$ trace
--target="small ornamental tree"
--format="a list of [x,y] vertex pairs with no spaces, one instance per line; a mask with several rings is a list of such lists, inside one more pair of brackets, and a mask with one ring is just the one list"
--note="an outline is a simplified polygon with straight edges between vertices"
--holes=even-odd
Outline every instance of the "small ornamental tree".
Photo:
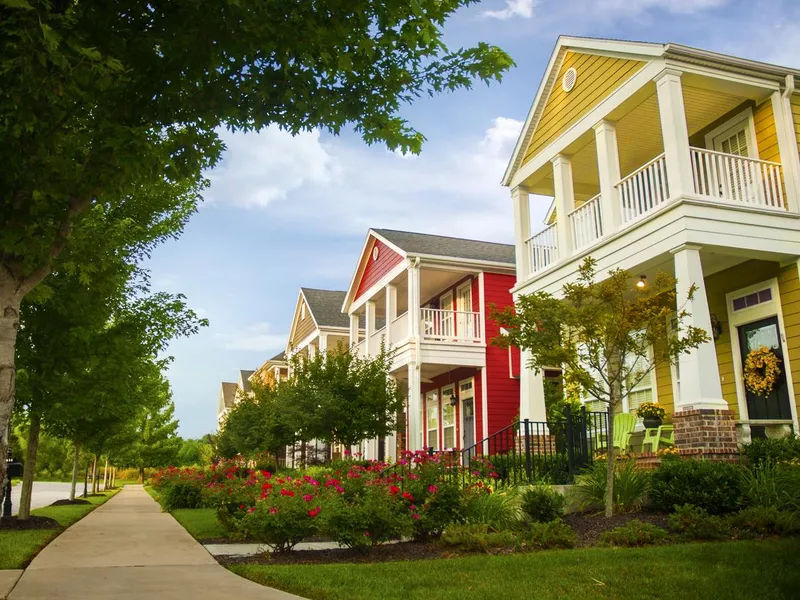
[[577,390],[584,399],[605,402],[608,416],[607,434],[608,446],[606,499],[605,514],[610,517],[613,512],[613,477],[614,471],[613,418],[627,395],[660,364],[674,362],[683,354],[709,340],[705,330],[683,324],[690,315],[683,306],[693,297],[694,286],[690,287],[688,298],[677,298],[674,277],[660,272],[646,287],[634,286],[630,274],[620,269],[612,270],[605,279],[595,281],[595,260],[589,256],[580,267],[577,280],[564,286],[562,299],[543,292],[520,296],[515,306],[493,311],[493,317],[508,333],[493,342],[503,345],[513,345],[530,353],[528,367],[538,372],[546,366],[561,365],[566,389]]

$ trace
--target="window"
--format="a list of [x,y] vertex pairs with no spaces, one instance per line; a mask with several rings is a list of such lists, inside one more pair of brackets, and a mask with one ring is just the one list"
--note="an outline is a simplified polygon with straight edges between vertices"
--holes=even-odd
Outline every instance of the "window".
[[438,439],[438,426],[439,404],[437,391],[431,391],[426,394],[426,414],[427,446],[431,447],[435,450],[439,450]]
[[453,386],[442,389],[442,405],[441,412],[443,435],[443,449],[453,448],[456,446],[455,437],[455,407],[451,402],[451,398],[454,394],[455,390]]
[[627,397],[623,401],[623,409],[630,413],[634,413],[640,404],[655,401],[654,386],[654,376],[653,369],[648,369],[651,365],[651,350],[647,356],[642,356],[630,355],[626,357],[627,368],[630,370],[626,385]]
[[762,290],[755,292],[733,299],[732,304],[733,310],[734,312],[746,309],[763,303],[772,301],[772,292],[770,287]]

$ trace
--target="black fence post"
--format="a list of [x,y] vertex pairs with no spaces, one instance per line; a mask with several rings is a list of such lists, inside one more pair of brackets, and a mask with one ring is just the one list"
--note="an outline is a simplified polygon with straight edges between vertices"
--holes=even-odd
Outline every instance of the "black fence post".
[[531,460],[530,437],[530,423],[528,419],[524,419],[525,450],[526,472],[527,483],[532,483]]
[[586,408],[583,404],[581,407],[581,433],[580,431],[581,438],[582,466],[588,465],[592,460],[592,454],[590,445],[588,443],[589,438],[587,430]]
[[566,427],[567,447],[567,452],[568,472],[570,481],[573,481],[575,470],[574,433],[574,425],[571,408],[568,404],[565,408]]

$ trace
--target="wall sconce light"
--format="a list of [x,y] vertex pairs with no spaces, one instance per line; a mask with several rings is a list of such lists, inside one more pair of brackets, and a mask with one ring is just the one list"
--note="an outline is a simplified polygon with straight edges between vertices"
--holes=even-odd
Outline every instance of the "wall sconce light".
[[637,287],[641,289],[645,288],[647,284],[647,279],[646,275],[641,275],[639,280],[636,284]]
[[452,392],[449,401],[451,406],[456,406],[458,399],[455,393],[456,392]]

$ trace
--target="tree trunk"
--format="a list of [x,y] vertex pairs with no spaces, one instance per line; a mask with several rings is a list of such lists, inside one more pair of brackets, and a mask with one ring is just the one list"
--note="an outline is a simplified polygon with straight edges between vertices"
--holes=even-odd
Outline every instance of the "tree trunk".
[[90,467],[88,463],[85,471],[84,488],[84,489],[82,497],[87,499],[88,495],[88,478]]
[[98,478],[98,462],[99,458],[97,454],[95,454],[93,459],[92,468],[92,495],[99,493]]
[[613,441],[613,431],[614,409],[613,403],[609,403],[607,418],[607,438],[608,442],[607,463],[606,497],[605,500],[605,516],[610,518],[613,514],[613,502],[615,463],[614,459],[615,455]]
[[80,443],[76,441],[75,446],[75,451],[73,465],[72,477],[70,495],[69,500],[74,501],[75,499],[79,468],[80,448]]
[[112,489],[116,489],[116,482],[117,468],[113,466],[112,471]]
[[18,515],[18,520],[24,520],[29,518],[32,498],[32,491],[41,427],[41,417],[36,413],[31,413],[30,422],[23,475]]
[[109,488],[108,487],[108,455],[106,455],[104,468],[103,475],[103,491],[104,491]]
[[144,467],[140,467],[139,470],[138,480],[137,482],[141,484],[145,483],[144,482],[144,471],[145,471]]
[[[17,334],[19,327],[19,311],[22,298],[17,281],[5,267],[0,264],[0,432],[2,432],[2,457],[6,458],[9,442],[7,433],[12,412],[15,394],[15,351]],[[5,482],[6,468],[6,460],[0,460],[0,481]]]

